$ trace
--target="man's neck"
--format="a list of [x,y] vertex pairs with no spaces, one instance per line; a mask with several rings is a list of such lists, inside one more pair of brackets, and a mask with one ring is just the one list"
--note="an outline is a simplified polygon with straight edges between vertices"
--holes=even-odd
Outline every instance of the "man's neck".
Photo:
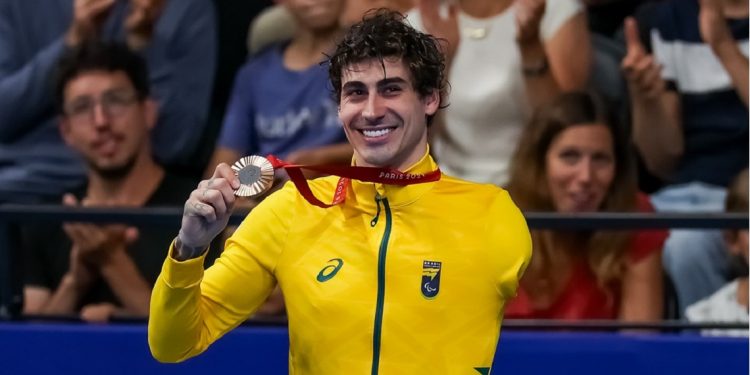
[[164,169],[159,165],[150,157],[144,157],[143,160],[138,160],[128,174],[119,179],[105,178],[94,172],[89,172],[89,177],[87,193],[87,198],[95,204],[125,206],[141,206],[146,203],[161,182],[165,173]]

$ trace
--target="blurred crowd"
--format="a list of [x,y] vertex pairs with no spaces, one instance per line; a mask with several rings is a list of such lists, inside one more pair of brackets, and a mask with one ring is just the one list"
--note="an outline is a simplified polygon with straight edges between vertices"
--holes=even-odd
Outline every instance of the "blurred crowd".
[[[232,164],[242,156],[272,154],[294,164],[349,164],[353,155],[340,124],[325,59],[345,29],[373,8],[387,7],[404,13],[410,25],[441,38],[449,75],[449,102],[430,124],[430,150],[444,173],[467,180],[505,187],[521,210],[560,212],[748,212],[748,3],[744,0],[289,0],[270,1],[150,0],[8,0],[0,2],[0,203],[119,207],[181,206],[201,177],[210,176],[218,163]],[[567,231],[534,230],[534,255],[516,298],[507,303],[507,318],[604,319],[643,323],[675,318],[707,322],[748,322],[748,230]],[[61,315],[96,321],[147,316],[151,289],[177,228],[65,223],[58,226],[17,225],[3,235],[23,254],[23,313],[30,316]],[[284,315],[283,291],[277,290],[257,315]],[[211,249],[213,259],[221,253],[221,239]],[[745,330],[706,333],[748,335]],[[249,210],[263,197],[241,203]],[[277,172],[276,188],[288,177]]]

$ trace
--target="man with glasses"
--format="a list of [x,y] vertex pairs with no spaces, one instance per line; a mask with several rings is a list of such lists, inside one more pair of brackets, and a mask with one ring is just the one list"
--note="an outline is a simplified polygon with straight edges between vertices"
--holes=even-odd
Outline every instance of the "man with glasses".
[[159,119],[151,134],[156,159],[170,170],[201,172],[202,166],[195,165],[195,155],[200,152],[206,127],[215,67],[215,16],[211,0],[55,0],[43,1],[10,0],[0,2],[0,202],[37,203],[56,196],[80,183],[85,175],[84,167],[60,139],[55,125],[53,100],[49,87],[55,63],[66,50],[95,39],[124,41],[146,60],[150,73],[149,81],[160,110]]
[[[108,43],[91,43],[70,51],[59,63],[55,91],[57,103],[61,111],[59,127],[62,138],[86,162],[88,182],[78,190],[63,197],[63,203],[70,206],[116,206],[125,207],[181,205],[183,197],[192,190],[194,182],[171,174],[153,159],[149,135],[156,122],[157,106],[149,96],[149,82],[145,62],[122,44]],[[65,315],[78,314],[86,321],[105,321],[114,316],[147,316],[151,289],[160,269],[162,254],[151,249],[170,245],[171,239],[169,228],[136,228],[123,225],[99,225],[84,223],[64,223],[60,229],[52,231],[47,228],[30,228],[26,231],[24,299],[24,313],[38,315]]]

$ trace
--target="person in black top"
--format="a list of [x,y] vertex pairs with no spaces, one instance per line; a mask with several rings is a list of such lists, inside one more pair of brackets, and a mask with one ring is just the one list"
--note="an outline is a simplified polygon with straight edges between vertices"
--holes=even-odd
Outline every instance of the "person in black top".
[[[196,182],[169,173],[154,160],[148,135],[158,119],[156,103],[150,99],[147,69],[143,60],[124,45],[110,42],[93,42],[68,51],[59,62],[55,85],[56,100],[60,110],[59,128],[63,140],[85,160],[87,167],[87,183],[74,193],[64,194],[63,204],[70,206],[110,206],[127,207],[182,206],[184,196],[188,195]],[[61,228],[25,228],[24,255],[25,266],[23,313],[33,315],[65,315],[78,314],[86,321],[108,321],[111,317],[124,316],[145,317],[148,313],[151,287],[159,273],[164,254],[157,249],[167,248],[173,237],[171,228],[156,226],[138,228],[112,224],[64,223]]]

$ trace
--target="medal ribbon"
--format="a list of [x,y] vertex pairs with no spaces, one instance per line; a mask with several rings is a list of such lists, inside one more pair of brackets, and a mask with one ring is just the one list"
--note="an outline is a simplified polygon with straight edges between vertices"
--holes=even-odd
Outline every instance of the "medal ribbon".
[[[289,177],[302,195],[309,203],[319,207],[326,208],[342,203],[346,198],[346,188],[351,179],[368,182],[402,186],[438,181],[441,177],[441,171],[437,169],[427,173],[405,173],[395,169],[376,167],[343,166],[331,165],[300,165],[287,163],[272,155],[268,155],[267,158],[275,169],[282,168],[286,170]],[[331,204],[324,203],[314,196],[303,174],[302,169],[309,170],[340,177]]]

